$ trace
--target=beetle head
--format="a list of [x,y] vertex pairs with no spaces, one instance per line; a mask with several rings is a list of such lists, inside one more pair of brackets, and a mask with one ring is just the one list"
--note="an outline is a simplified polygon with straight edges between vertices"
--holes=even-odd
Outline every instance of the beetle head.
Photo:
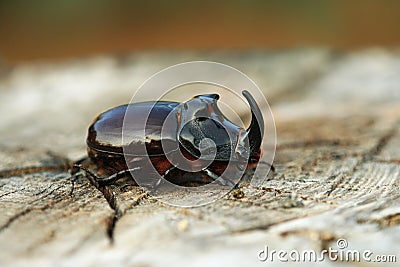
[[219,109],[217,103],[219,95],[215,94],[201,95],[197,96],[186,102],[182,103],[177,115],[178,127],[178,140],[182,147],[194,157],[209,160],[214,159],[224,161],[243,159],[247,159],[251,155],[259,152],[262,139],[263,127],[263,121],[261,113],[253,97],[247,91],[243,91],[243,94],[249,103],[252,114],[252,120],[249,128],[246,130],[229,121]]

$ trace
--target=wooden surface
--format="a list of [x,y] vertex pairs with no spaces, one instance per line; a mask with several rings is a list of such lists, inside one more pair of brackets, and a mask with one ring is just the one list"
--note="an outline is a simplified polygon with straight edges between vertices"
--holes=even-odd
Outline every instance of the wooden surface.
[[[346,239],[349,249],[362,251],[369,250],[375,255],[395,255],[400,262],[400,58],[399,52],[374,49],[344,54],[320,49],[297,49],[288,51],[227,53],[153,53],[91,58],[64,62],[0,67],[0,138],[0,266],[232,266],[283,265],[281,261],[259,262],[258,252],[266,246],[270,249],[291,251],[337,249],[337,239]],[[218,61],[234,66],[248,75],[263,89],[275,116],[278,140],[275,161],[276,172],[257,188],[242,184],[240,189],[209,205],[190,209],[166,206],[133,185],[121,183],[98,190],[84,175],[71,176],[62,166],[85,155],[86,128],[97,113],[115,105],[128,102],[136,88],[150,75],[172,64],[198,59]],[[350,262],[325,260],[319,263],[326,266],[381,266],[383,263]],[[37,167],[37,172],[19,176],[18,168]]]

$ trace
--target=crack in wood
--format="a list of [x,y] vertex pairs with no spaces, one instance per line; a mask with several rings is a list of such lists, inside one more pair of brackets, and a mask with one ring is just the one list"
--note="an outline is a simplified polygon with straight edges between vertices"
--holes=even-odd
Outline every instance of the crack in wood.
[[26,251],[31,251],[35,249],[36,248],[38,244],[43,245],[47,243],[49,243],[54,239],[56,235],[56,231],[55,230],[51,230],[48,234],[44,235],[42,239],[36,244],[34,243],[27,247]]
[[116,226],[117,222],[123,217],[127,210],[128,210],[135,206],[139,205],[141,200],[148,196],[148,193],[143,193],[138,196],[128,208],[122,209],[120,203],[120,201],[114,191],[115,185],[100,186],[90,175],[84,175],[97,190],[102,193],[103,196],[111,208],[114,212],[112,216],[108,220],[106,231],[108,237],[111,244],[115,243],[114,242],[114,233]]
[[[135,198],[135,200],[127,207],[122,210],[118,200],[116,198],[114,192],[113,195],[112,200],[109,201],[114,204],[111,205],[110,203],[110,207],[114,210],[114,213],[112,217],[109,221],[107,228],[107,234],[112,245],[114,242],[114,232],[118,221],[125,215],[127,211],[140,204],[141,201],[149,196],[147,192],[144,192]],[[108,201],[107,197],[105,196],[106,200]]]
[[335,177],[339,176],[339,179],[337,179],[332,183],[330,187],[325,193],[326,197],[329,197],[332,193],[333,191],[337,189],[339,185],[343,183],[345,175],[339,174],[338,175],[334,175],[329,178],[337,178]]
[[284,143],[284,144],[277,145],[277,150],[289,149],[302,148],[316,147],[327,146],[348,146],[357,145],[357,142],[353,140],[328,140],[321,139],[317,140],[311,140],[299,142]]
[[[44,205],[44,206],[39,208],[29,207],[22,211],[9,218],[6,223],[1,226],[0,227],[0,232],[4,231],[7,228],[18,219],[22,217],[35,210],[39,210],[43,211],[57,203],[61,201],[61,199],[57,200],[56,200],[49,204]],[[60,185],[52,190],[48,193],[44,195],[43,195],[39,198],[34,200],[27,203],[28,206],[46,199],[47,197],[51,195],[56,191],[57,191],[65,186],[64,185]],[[51,188],[54,184],[51,184],[45,189],[38,193],[37,193],[33,195],[38,196],[42,194]],[[16,192],[20,191],[21,190],[17,190]]]
[[[62,200],[58,200],[56,201],[52,201],[54,202],[45,205],[41,207],[29,207],[22,211],[9,218],[6,223],[1,226],[0,227],[0,232],[4,231],[7,228],[18,219],[28,214],[33,211],[37,210],[44,211],[49,208],[53,206],[57,203],[61,201]],[[29,205],[34,204],[32,203],[38,202],[44,199],[51,194],[56,190],[57,190],[62,187],[58,187],[50,192],[50,193],[45,195],[39,199],[35,200],[36,201],[29,202]]]
[[400,164],[400,159],[373,159],[372,161],[377,163],[381,163],[396,164]]
[[[64,184],[62,185],[61,185],[53,189],[49,192],[42,196],[38,199],[32,201],[28,203],[29,205],[33,204],[42,200],[45,200],[48,196],[53,195],[54,192],[57,191],[65,186]],[[40,194],[42,194],[51,188],[54,184],[49,185],[45,190],[43,190]],[[39,194],[35,194],[35,196],[38,196]]]
[[230,229],[227,234],[232,234],[245,233],[262,230],[264,231],[276,226],[292,221],[293,221],[309,217],[316,216],[325,212],[326,211],[320,211],[322,212],[318,212],[311,214],[306,215],[302,217],[299,217],[295,215],[292,217],[288,218],[275,222],[268,223],[266,224],[256,225],[248,227],[244,227],[239,229]]
[[107,202],[109,206],[113,211],[113,214],[108,218],[107,223],[106,230],[107,236],[111,244],[113,244],[114,240],[114,236],[113,235],[116,223],[122,215],[122,213],[119,207],[117,198],[112,188],[112,186],[99,186],[99,184],[89,175],[84,174],[86,173],[79,173],[79,172],[75,174],[78,176],[80,175],[86,178],[90,183],[93,186],[99,191]]
[[34,208],[32,208],[28,207],[28,208],[19,213],[16,214],[8,219],[6,223],[1,226],[0,227],[0,233],[10,226],[12,223],[21,217],[24,216],[34,210]]
[[42,172],[53,171],[65,171],[69,170],[67,168],[66,170],[64,165],[56,165],[54,166],[34,166],[19,168],[9,169],[0,171],[0,179],[9,178],[9,177],[26,175],[29,174],[33,174]]
[[68,172],[72,167],[74,163],[66,157],[57,154],[51,151],[47,151],[46,154],[51,158],[47,160],[43,160],[39,163],[43,163],[43,165],[37,166],[31,166],[1,170],[0,173],[0,178],[8,178],[14,176],[19,176],[43,172],[52,171]]
[[107,237],[108,237],[111,244],[115,243],[114,242],[114,232],[116,225],[117,221],[123,216],[122,212],[119,207],[119,202],[114,192],[111,187],[112,186],[107,186],[101,187],[90,177],[86,176],[96,188],[96,189],[100,191],[112,210],[114,211],[112,215],[108,220],[106,229]]
[[363,161],[368,161],[373,159],[373,157],[380,153],[390,140],[390,139],[394,137],[398,129],[400,123],[400,119],[399,121],[394,122],[394,124],[379,140],[376,146],[372,148],[364,154],[363,155]]
[[8,195],[23,191],[25,190],[25,188],[21,188],[21,189],[14,190],[3,194],[1,196],[0,194],[0,198],[1,198]]
[[[379,139],[376,145],[376,146],[365,152],[361,154],[361,157],[358,161],[353,168],[352,168],[343,174],[348,175],[350,175],[356,171],[365,163],[369,161],[373,161],[374,156],[375,156],[381,152],[382,150],[392,137],[394,137],[399,126],[400,121],[395,121],[390,129],[385,133]],[[336,186],[335,190],[338,187]]]

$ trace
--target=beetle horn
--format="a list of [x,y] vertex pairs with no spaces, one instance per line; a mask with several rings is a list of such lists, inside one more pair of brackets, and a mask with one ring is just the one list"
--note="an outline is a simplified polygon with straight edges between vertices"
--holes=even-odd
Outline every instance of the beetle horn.
[[250,106],[251,110],[252,117],[250,125],[248,129],[246,130],[248,134],[247,135],[249,139],[250,151],[250,153],[258,153],[261,146],[262,141],[264,132],[264,122],[263,117],[261,111],[252,95],[246,90],[243,90],[242,93],[243,95],[247,100]]

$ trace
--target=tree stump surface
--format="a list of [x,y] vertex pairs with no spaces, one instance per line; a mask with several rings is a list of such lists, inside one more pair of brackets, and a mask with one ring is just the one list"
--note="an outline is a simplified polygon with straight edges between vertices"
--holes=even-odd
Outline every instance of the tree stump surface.
[[[394,255],[400,260],[400,52],[375,49],[345,53],[319,49],[294,49],[280,51],[177,53],[157,52],[118,56],[112,55],[54,63],[35,63],[16,66],[0,65],[0,110],[3,115],[0,124],[0,266],[244,266],[283,265],[278,259],[261,262],[257,256],[262,249],[293,251],[338,249],[337,239],[346,239],[348,249],[373,252],[372,258],[377,255]],[[85,155],[86,128],[97,114],[111,107],[129,102],[136,88],[151,75],[167,66],[191,60],[211,60],[228,64],[244,72],[262,88],[274,114],[277,130],[277,146],[274,164],[276,170],[259,188],[244,184],[236,191],[209,205],[189,209],[169,206],[148,195],[139,187],[122,182],[99,189],[84,175],[70,176],[65,165]],[[384,266],[378,262],[332,260],[326,259],[318,264],[329,266]],[[35,171],[25,175],[18,170],[30,168]]]

